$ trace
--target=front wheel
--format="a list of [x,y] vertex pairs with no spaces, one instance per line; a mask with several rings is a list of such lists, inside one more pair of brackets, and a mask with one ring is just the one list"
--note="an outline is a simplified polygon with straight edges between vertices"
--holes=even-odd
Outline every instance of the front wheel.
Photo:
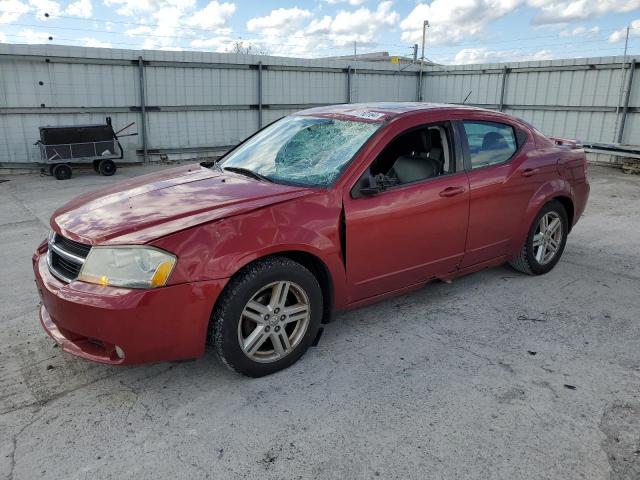
[[239,373],[253,377],[258,377],[273,373],[289,366],[298,360],[313,342],[320,326],[323,306],[321,289],[315,276],[301,264],[284,257],[269,257],[255,262],[244,269],[230,281],[217,303],[209,327],[208,340],[213,344],[218,355],[228,367]]
[[545,205],[535,217],[522,249],[516,258],[510,261],[511,266],[518,271],[532,275],[537,275],[549,272],[558,262],[563,252],[565,246],[569,228],[567,212],[560,202],[553,200]]

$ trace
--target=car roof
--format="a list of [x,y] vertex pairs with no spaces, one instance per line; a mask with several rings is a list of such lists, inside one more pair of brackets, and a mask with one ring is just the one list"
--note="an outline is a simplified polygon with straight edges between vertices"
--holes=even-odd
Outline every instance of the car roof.
[[303,115],[337,116],[356,117],[366,120],[373,121],[383,121],[409,113],[418,111],[439,110],[443,109],[457,111],[466,111],[471,110],[495,113],[495,111],[464,105],[459,105],[439,103],[419,102],[371,102],[367,103],[355,103],[330,105],[311,108],[296,113]]

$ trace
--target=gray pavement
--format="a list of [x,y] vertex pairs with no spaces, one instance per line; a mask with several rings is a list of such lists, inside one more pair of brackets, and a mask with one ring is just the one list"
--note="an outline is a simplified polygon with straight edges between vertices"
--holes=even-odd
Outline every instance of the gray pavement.
[[504,267],[490,269],[446,284],[436,283],[410,294],[344,314],[326,328],[320,343],[290,369],[262,379],[248,379],[226,371],[210,350],[198,361],[118,368],[89,363],[61,352],[40,328],[37,318],[38,299],[32,279],[31,254],[47,231],[47,221],[54,209],[77,194],[159,167],[128,167],[111,179],[84,172],[65,182],[35,175],[11,176],[0,188],[0,478],[30,479],[299,478],[364,479],[370,478],[471,479],[640,479],[640,179],[606,168],[591,167],[592,195],[585,215],[571,234],[563,259],[549,275],[526,277]]

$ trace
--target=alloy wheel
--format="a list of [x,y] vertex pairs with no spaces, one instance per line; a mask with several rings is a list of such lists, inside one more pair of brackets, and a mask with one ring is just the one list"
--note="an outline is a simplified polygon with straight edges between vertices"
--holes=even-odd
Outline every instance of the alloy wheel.
[[279,281],[267,285],[255,293],[244,307],[238,326],[238,339],[241,348],[245,355],[255,362],[268,363],[278,361],[295,349],[304,337],[310,322],[310,303],[306,293],[297,283],[286,281]]
[[533,251],[535,259],[540,265],[544,265],[550,262],[555,256],[561,245],[563,232],[562,221],[558,213],[551,211],[541,217],[535,233],[533,237]]

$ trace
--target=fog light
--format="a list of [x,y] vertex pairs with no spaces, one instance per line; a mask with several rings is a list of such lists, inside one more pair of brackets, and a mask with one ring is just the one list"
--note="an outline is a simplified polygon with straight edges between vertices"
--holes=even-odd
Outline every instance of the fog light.
[[115,350],[117,355],[120,359],[124,359],[125,358],[125,354],[122,348],[118,346],[115,346]]

